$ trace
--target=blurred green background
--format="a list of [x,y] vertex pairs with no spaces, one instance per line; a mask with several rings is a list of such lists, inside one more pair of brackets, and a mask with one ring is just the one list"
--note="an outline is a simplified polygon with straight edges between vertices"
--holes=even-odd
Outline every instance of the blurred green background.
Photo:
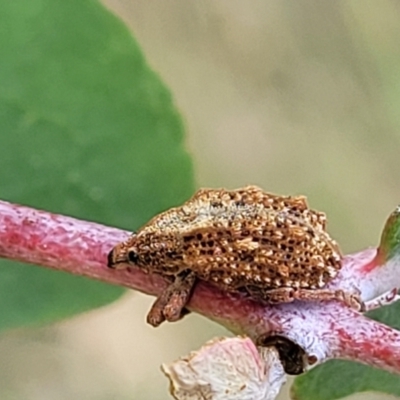
[[[150,65],[168,86],[184,121],[187,148],[193,156],[197,186],[239,187],[248,184],[257,184],[269,191],[285,194],[306,194],[312,207],[327,212],[330,233],[337,239],[346,253],[375,245],[386,217],[400,201],[398,153],[400,146],[400,114],[397,110],[400,102],[400,4],[394,0],[321,2],[316,0],[247,0],[194,1],[106,0],[105,5],[123,20],[132,31]],[[208,338],[226,333],[223,329],[193,314],[181,322],[154,329],[143,323],[152,298],[129,292],[118,302],[47,328],[10,332],[0,337],[0,397],[6,399],[158,399],[167,398],[167,382],[159,370],[160,365],[201,346]],[[55,105],[52,95],[56,85],[50,76],[60,65],[46,65],[47,78],[42,80],[49,96],[42,109],[56,109],[46,126],[38,124],[38,131],[53,133],[54,126],[72,136],[84,151],[71,161],[79,169],[64,178],[69,182],[64,206],[54,210],[134,229],[149,217],[150,207],[138,216],[128,209],[130,196],[133,207],[155,198],[164,199],[151,205],[155,209],[162,209],[189,194],[191,168],[181,147],[182,126],[171,104],[164,116],[157,114],[149,118],[149,131],[162,133],[166,123],[176,150],[177,166],[167,170],[161,152],[153,158],[162,161],[154,176],[142,173],[143,186],[120,187],[117,180],[113,193],[104,193],[99,185],[90,186],[77,195],[79,173],[91,179],[112,177],[95,175],[105,161],[119,170],[136,166],[138,175],[147,168],[146,158],[137,163],[131,163],[130,157],[140,157],[142,151],[135,148],[135,143],[121,144],[119,153],[108,155],[109,129],[135,131],[135,118],[169,100],[169,94],[161,88],[159,97],[141,99],[131,86],[130,65],[138,62],[123,53],[133,43],[110,40],[105,34],[92,43],[92,49],[102,49],[105,40],[111,53],[101,55],[98,62],[115,75],[115,85],[125,96],[122,100],[106,90],[100,94],[93,89],[89,103],[71,110],[68,103]],[[57,13],[56,0],[46,0],[46,24],[57,14],[55,28],[62,32],[77,26],[102,32],[102,25],[93,26],[89,13],[76,15],[72,6],[69,14]],[[30,50],[21,57],[21,63],[33,64],[41,59],[42,51],[32,34],[31,23],[42,23],[43,15],[31,13],[19,29]],[[80,130],[96,132],[102,141],[101,154],[82,143],[67,122],[76,118],[79,112]],[[47,191],[25,199],[19,191],[14,194],[20,201],[46,209]],[[102,109],[118,110],[118,103],[135,117],[124,119],[115,112],[105,125]],[[167,197],[143,189],[150,178],[160,189],[167,181],[170,191]],[[8,81],[1,84],[7,114],[21,111],[9,100]],[[89,212],[67,198],[72,189],[74,199],[89,193]],[[71,49],[59,47],[50,35],[48,47],[54,52],[60,51],[68,64]],[[141,84],[139,94],[153,92],[156,78],[150,75],[147,85]],[[157,135],[142,148],[165,148],[169,142],[157,141]],[[4,44],[13,25],[4,19],[0,27]],[[78,87],[86,83],[75,79],[73,68],[64,83]],[[384,399],[384,395],[360,394],[359,399]],[[38,119],[28,113],[23,121],[29,126]],[[26,11],[28,1],[19,0],[20,7]],[[29,93],[31,104],[35,104],[35,91]],[[90,113],[92,102],[100,112]],[[279,399],[288,399],[287,389]],[[7,66],[3,59],[0,64],[4,71]],[[40,180],[31,186],[40,189]],[[95,11],[95,1],[87,1]],[[81,57],[91,57],[83,50]],[[62,142],[56,149],[62,153]],[[332,378],[335,387],[341,383]],[[120,77],[129,76],[127,83]],[[29,68],[25,72],[29,83]]]

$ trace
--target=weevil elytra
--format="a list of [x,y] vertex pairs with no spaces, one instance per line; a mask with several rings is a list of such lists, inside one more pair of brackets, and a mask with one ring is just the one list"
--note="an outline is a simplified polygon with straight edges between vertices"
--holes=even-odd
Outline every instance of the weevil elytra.
[[171,282],[167,289],[158,297],[148,315],[148,322],[156,326],[165,320],[174,321],[180,318],[197,280],[206,281],[225,291],[245,293],[254,299],[270,303],[283,303],[299,300],[317,301],[337,299],[357,308],[362,304],[356,295],[347,294],[340,290],[329,290],[324,287],[339,273],[342,258],[338,245],[326,232],[326,214],[309,209],[305,196],[280,196],[267,193],[254,185],[235,190],[215,189],[201,189],[189,200],[181,206],[164,212],[156,216],[128,240],[117,245],[109,254],[109,268],[126,268],[131,264],[147,272],[160,274]]

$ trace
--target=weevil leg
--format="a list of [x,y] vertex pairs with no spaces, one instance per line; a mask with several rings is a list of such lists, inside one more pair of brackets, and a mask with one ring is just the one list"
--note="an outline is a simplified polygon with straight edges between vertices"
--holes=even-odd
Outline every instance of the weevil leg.
[[293,300],[308,301],[324,301],[337,300],[356,310],[361,311],[365,311],[365,305],[357,294],[348,293],[342,290],[322,289],[303,289],[287,288],[283,287],[269,290],[263,294],[263,300],[272,303],[287,303],[295,301]]
[[165,320],[172,322],[179,320],[182,316],[186,314],[185,306],[189,300],[196,280],[195,273],[184,271],[176,277],[174,282],[172,283],[164,290],[153,304],[147,316],[147,322],[155,327],[159,325]]
[[262,300],[272,304],[287,303],[293,302],[295,299],[294,294],[295,288],[289,288],[285,287],[267,290],[262,292],[248,285],[246,288],[247,291],[253,298]]
[[151,308],[147,315],[147,322],[151,325],[155,327],[159,326],[161,323],[165,321],[165,318],[163,312],[164,308],[168,301],[167,292],[168,292],[168,288],[162,293],[161,293],[154,303],[153,303]]
[[164,315],[167,321],[172,322],[179,320],[182,316],[188,313],[188,310],[185,311],[185,306],[189,300],[196,280],[194,272],[189,272],[183,278],[179,276],[174,283],[176,283],[173,292],[172,292],[169,300],[164,309]]
[[298,300],[313,301],[322,301],[337,300],[354,309],[358,311],[365,311],[365,305],[358,295],[353,293],[349,293],[345,291],[341,290],[323,289],[299,289],[294,291],[294,298]]

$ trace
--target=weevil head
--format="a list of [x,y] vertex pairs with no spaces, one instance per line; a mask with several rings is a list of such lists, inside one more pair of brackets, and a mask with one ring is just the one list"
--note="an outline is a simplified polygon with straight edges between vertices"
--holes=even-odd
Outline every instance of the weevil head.
[[109,252],[108,257],[108,267],[114,269],[123,269],[127,268],[129,264],[136,264],[138,260],[135,249],[134,242],[135,234],[130,239],[124,242],[118,244]]

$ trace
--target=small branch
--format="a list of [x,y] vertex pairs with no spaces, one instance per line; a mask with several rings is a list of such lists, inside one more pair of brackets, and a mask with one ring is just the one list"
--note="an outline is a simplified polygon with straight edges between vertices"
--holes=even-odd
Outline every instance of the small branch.
[[[255,339],[264,335],[279,334],[288,338],[303,348],[307,352],[309,364],[321,363],[330,358],[345,358],[371,365],[393,372],[400,373],[400,332],[368,319],[357,312],[336,302],[310,303],[295,303],[270,306],[261,304],[237,294],[224,293],[201,281],[196,287],[189,305],[190,309],[218,322],[237,333],[243,333]],[[107,268],[107,254],[114,245],[129,238],[129,232],[67,217],[4,202],[0,202],[0,257],[48,267],[131,288],[152,295],[158,295],[167,284],[161,277],[145,274],[136,268],[115,271]],[[397,257],[393,257],[383,265],[374,265],[377,254],[377,249],[370,249],[344,258],[341,273],[328,287],[359,291],[361,298],[375,306],[380,306],[374,299],[400,286],[399,262]]]
[[113,271],[106,267],[107,254],[114,245],[130,237],[130,232],[68,217],[0,201],[0,257],[47,267],[126,287],[155,295],[160,292],[165,283],[160,277],[151,277],[138,270],[133,273],[126,271]]

